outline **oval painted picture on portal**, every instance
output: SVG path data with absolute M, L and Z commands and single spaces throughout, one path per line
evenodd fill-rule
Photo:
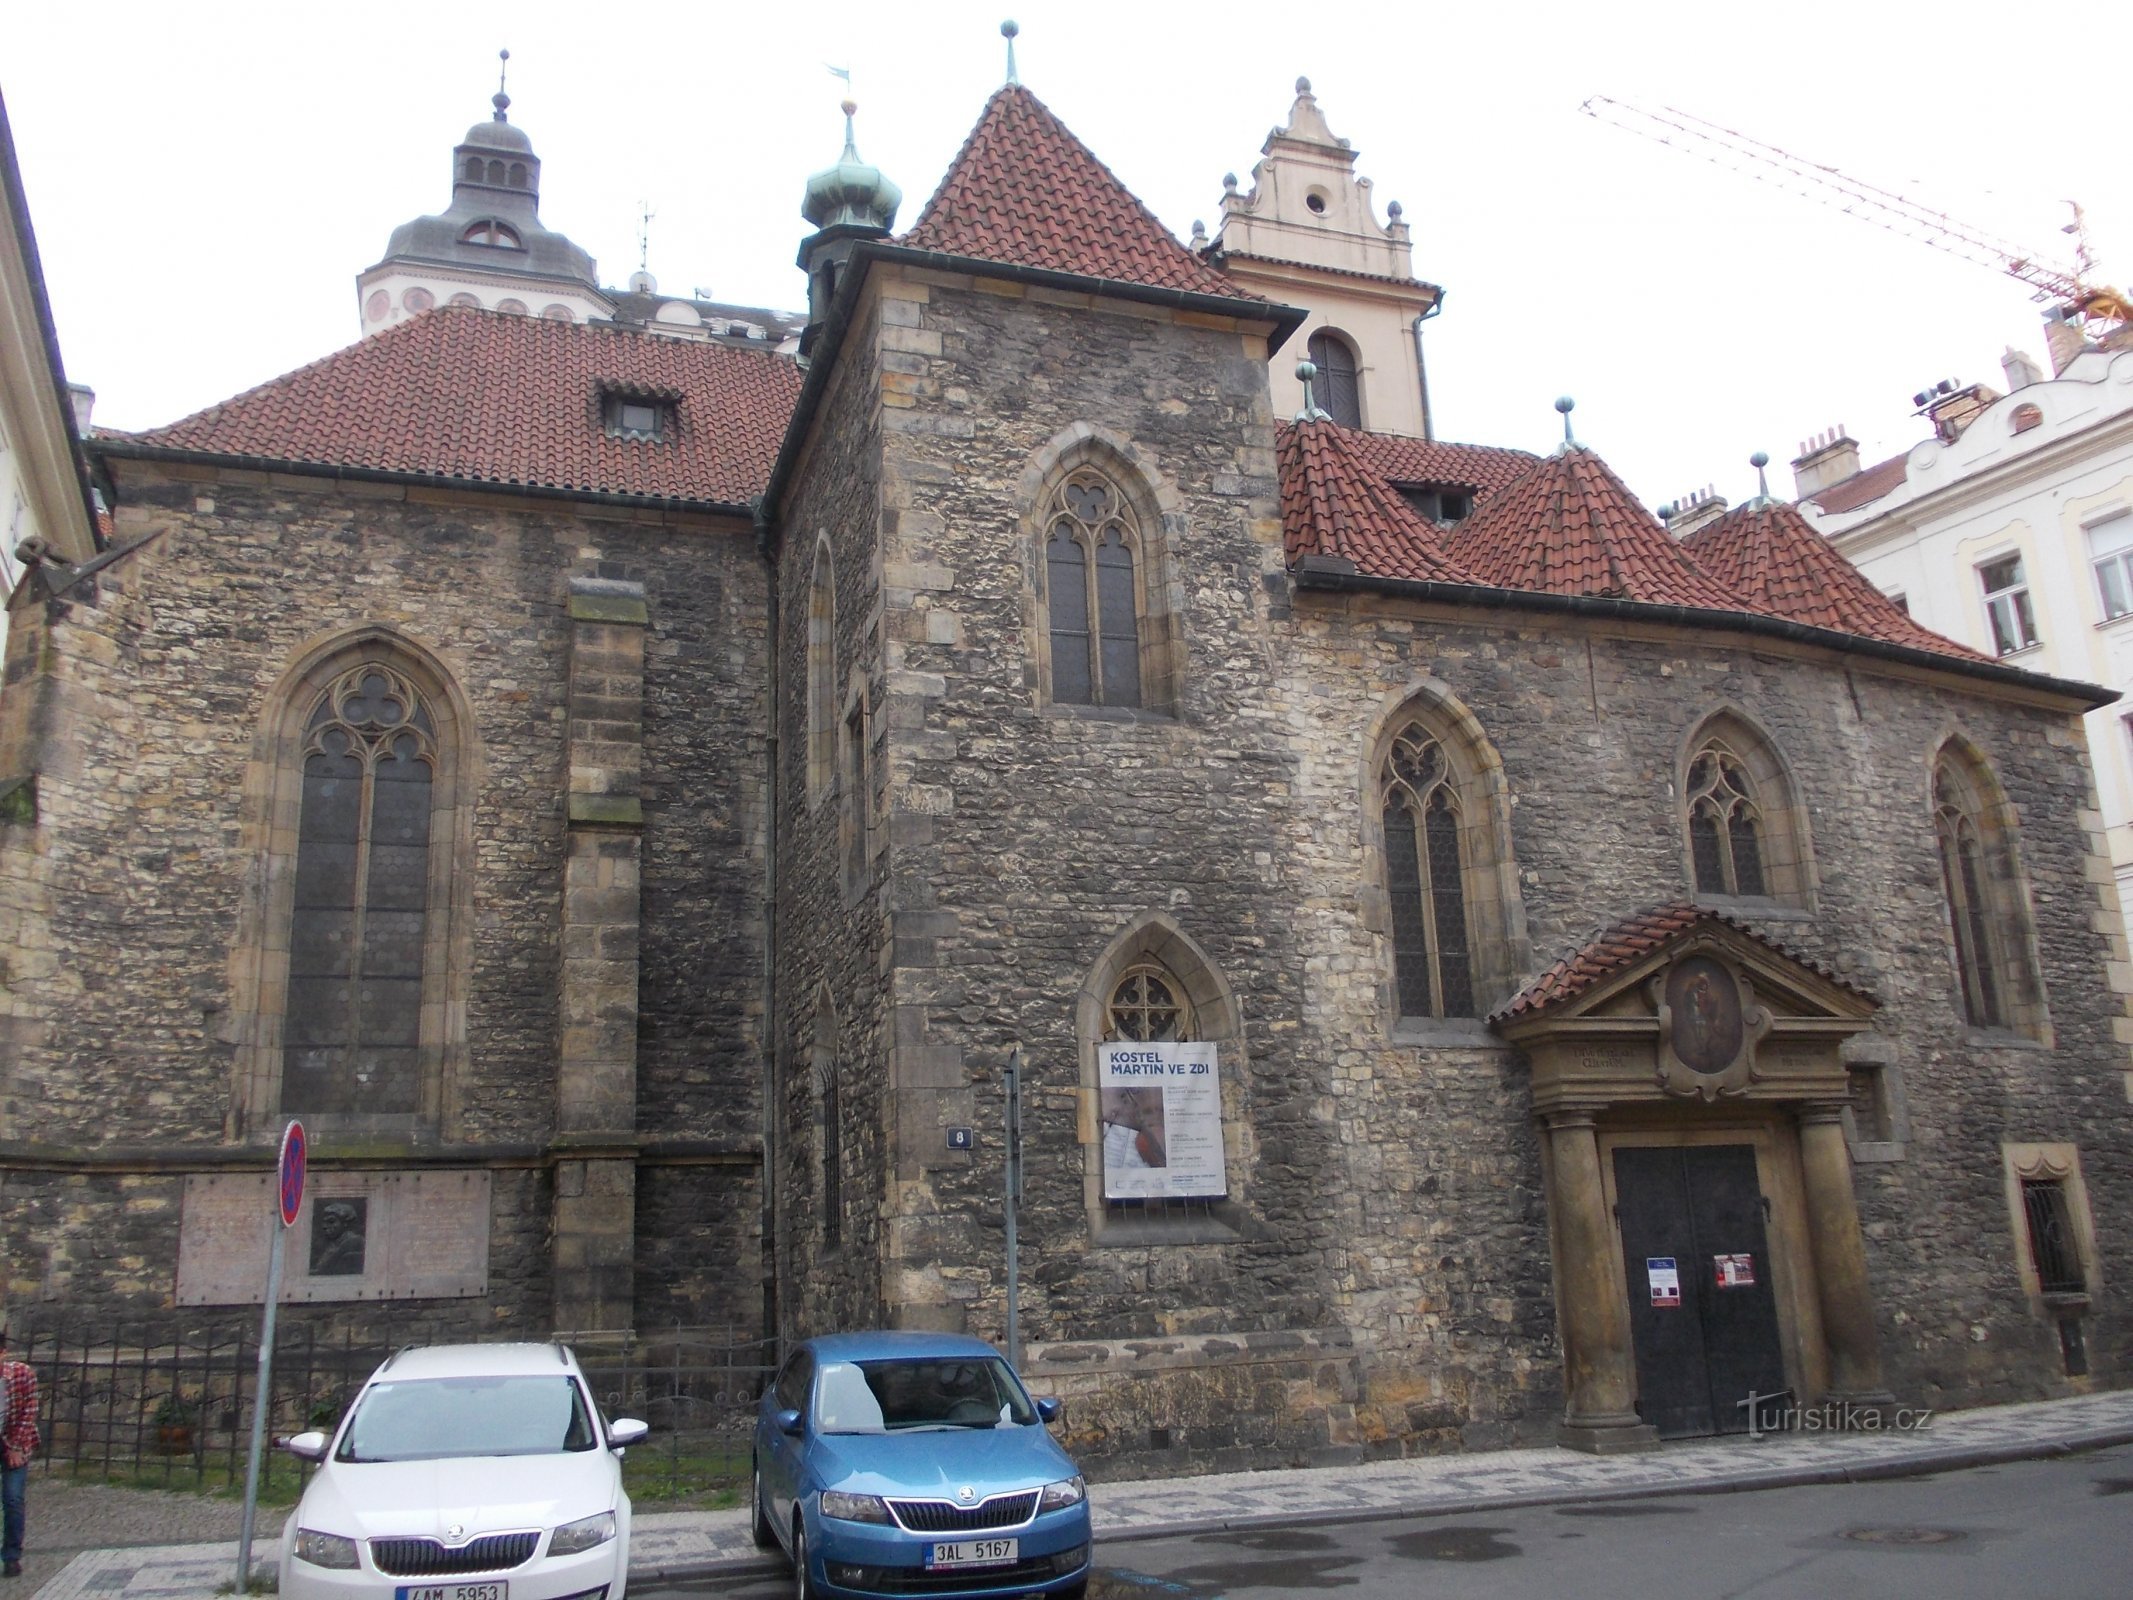
M 1723 1071 L 1737 1059 L 1743 1042 L 1743 1024 L 1738 990 L 1732 974 L 1718 962 L 1706 956 L 1693 956 L 1677 964 L 1667 976 L 1666 997 L 1671 1016 L 1671 1041 L 1674 1052 L 1683 1063 L 1700 1073 L 1715 1074 Z

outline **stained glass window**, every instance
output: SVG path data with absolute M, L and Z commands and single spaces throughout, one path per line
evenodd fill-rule
M 1441 742 L 1417 723 L 1394 739 L 1382 788 L 1388 895 L 1393 934 L 1395 979 L 1402 1016 L 1458 1017 L 1475 1015 L 1472 950 L 1461 839 L 1461 812 L 1450 763 Z
M 1761 898 L 1769 893 L 1764 870 L 1763 817 L 1744 763 L 1731 749 L 1715 741 L 1704 748 L 1691 763 L 1688 782 L 1688 802 L 1691 849 L 1698 893 Z
M 1126 498 L 1100 473 L 1085 468 L 1066 478 L 1051 504 L 1046 547 L 1046 580 L 1051 659 L 1051 695 L 1054 703 L 1117 706 L 1141 706 L 1141 610 L 1137 564 L 1138 531 Z
M 436 756 L 430 715 L 410 683 L 387 667 L 370 663 L 343 674 L 323 694 L 307 723 L 286 995 L 281 1106 L 286 1112 L 411 1113 L 420 1109 L 422 1094 L 420 1021 L 429 911 L 431 824 Z

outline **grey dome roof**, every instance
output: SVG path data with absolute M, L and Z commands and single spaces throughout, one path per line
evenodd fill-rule
M 522 130 L 499 117 L 474 124 L 467 132 L 463 145 L 529 154 L 533 152 L 530 137 Z

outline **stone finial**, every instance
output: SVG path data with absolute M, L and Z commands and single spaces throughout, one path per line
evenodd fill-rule
M 1404 208 L 1398 200 L 1388 201 L 1387 213 L 1391 223 L 1398 224 L 1404 216 Z
M 1190 245 L 1196 251 L 1204 251 L 1210 244 L 1204 220 L 1195 218 L 1192 227 Z
M 1317 406 L 1313 392 L 1313 383 L 1318 374 L 1316 364 L 1307 359 L 1298 362 L 1295 373 L 1303 388 L 1303 405 L 1294 419 L 1299 422 L 1331 421 L 1330 414 Z
M 1311 82 L 1307 76 L 1299 76 L 1295 82 L 1295 93 L 1300 96 L 1312 93 Z

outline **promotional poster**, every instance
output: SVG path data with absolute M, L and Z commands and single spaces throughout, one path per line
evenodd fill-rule
M 1098 1046 L 1100 1109 L 1104 1155 L 1104 1192 L 1107 1199 L 1219 1197 L 1227 1192 L 1221 1124 L 1221 1098 L 1215 1045 L 1211 1042 L 1188 1043 L 1119 1041 Z

